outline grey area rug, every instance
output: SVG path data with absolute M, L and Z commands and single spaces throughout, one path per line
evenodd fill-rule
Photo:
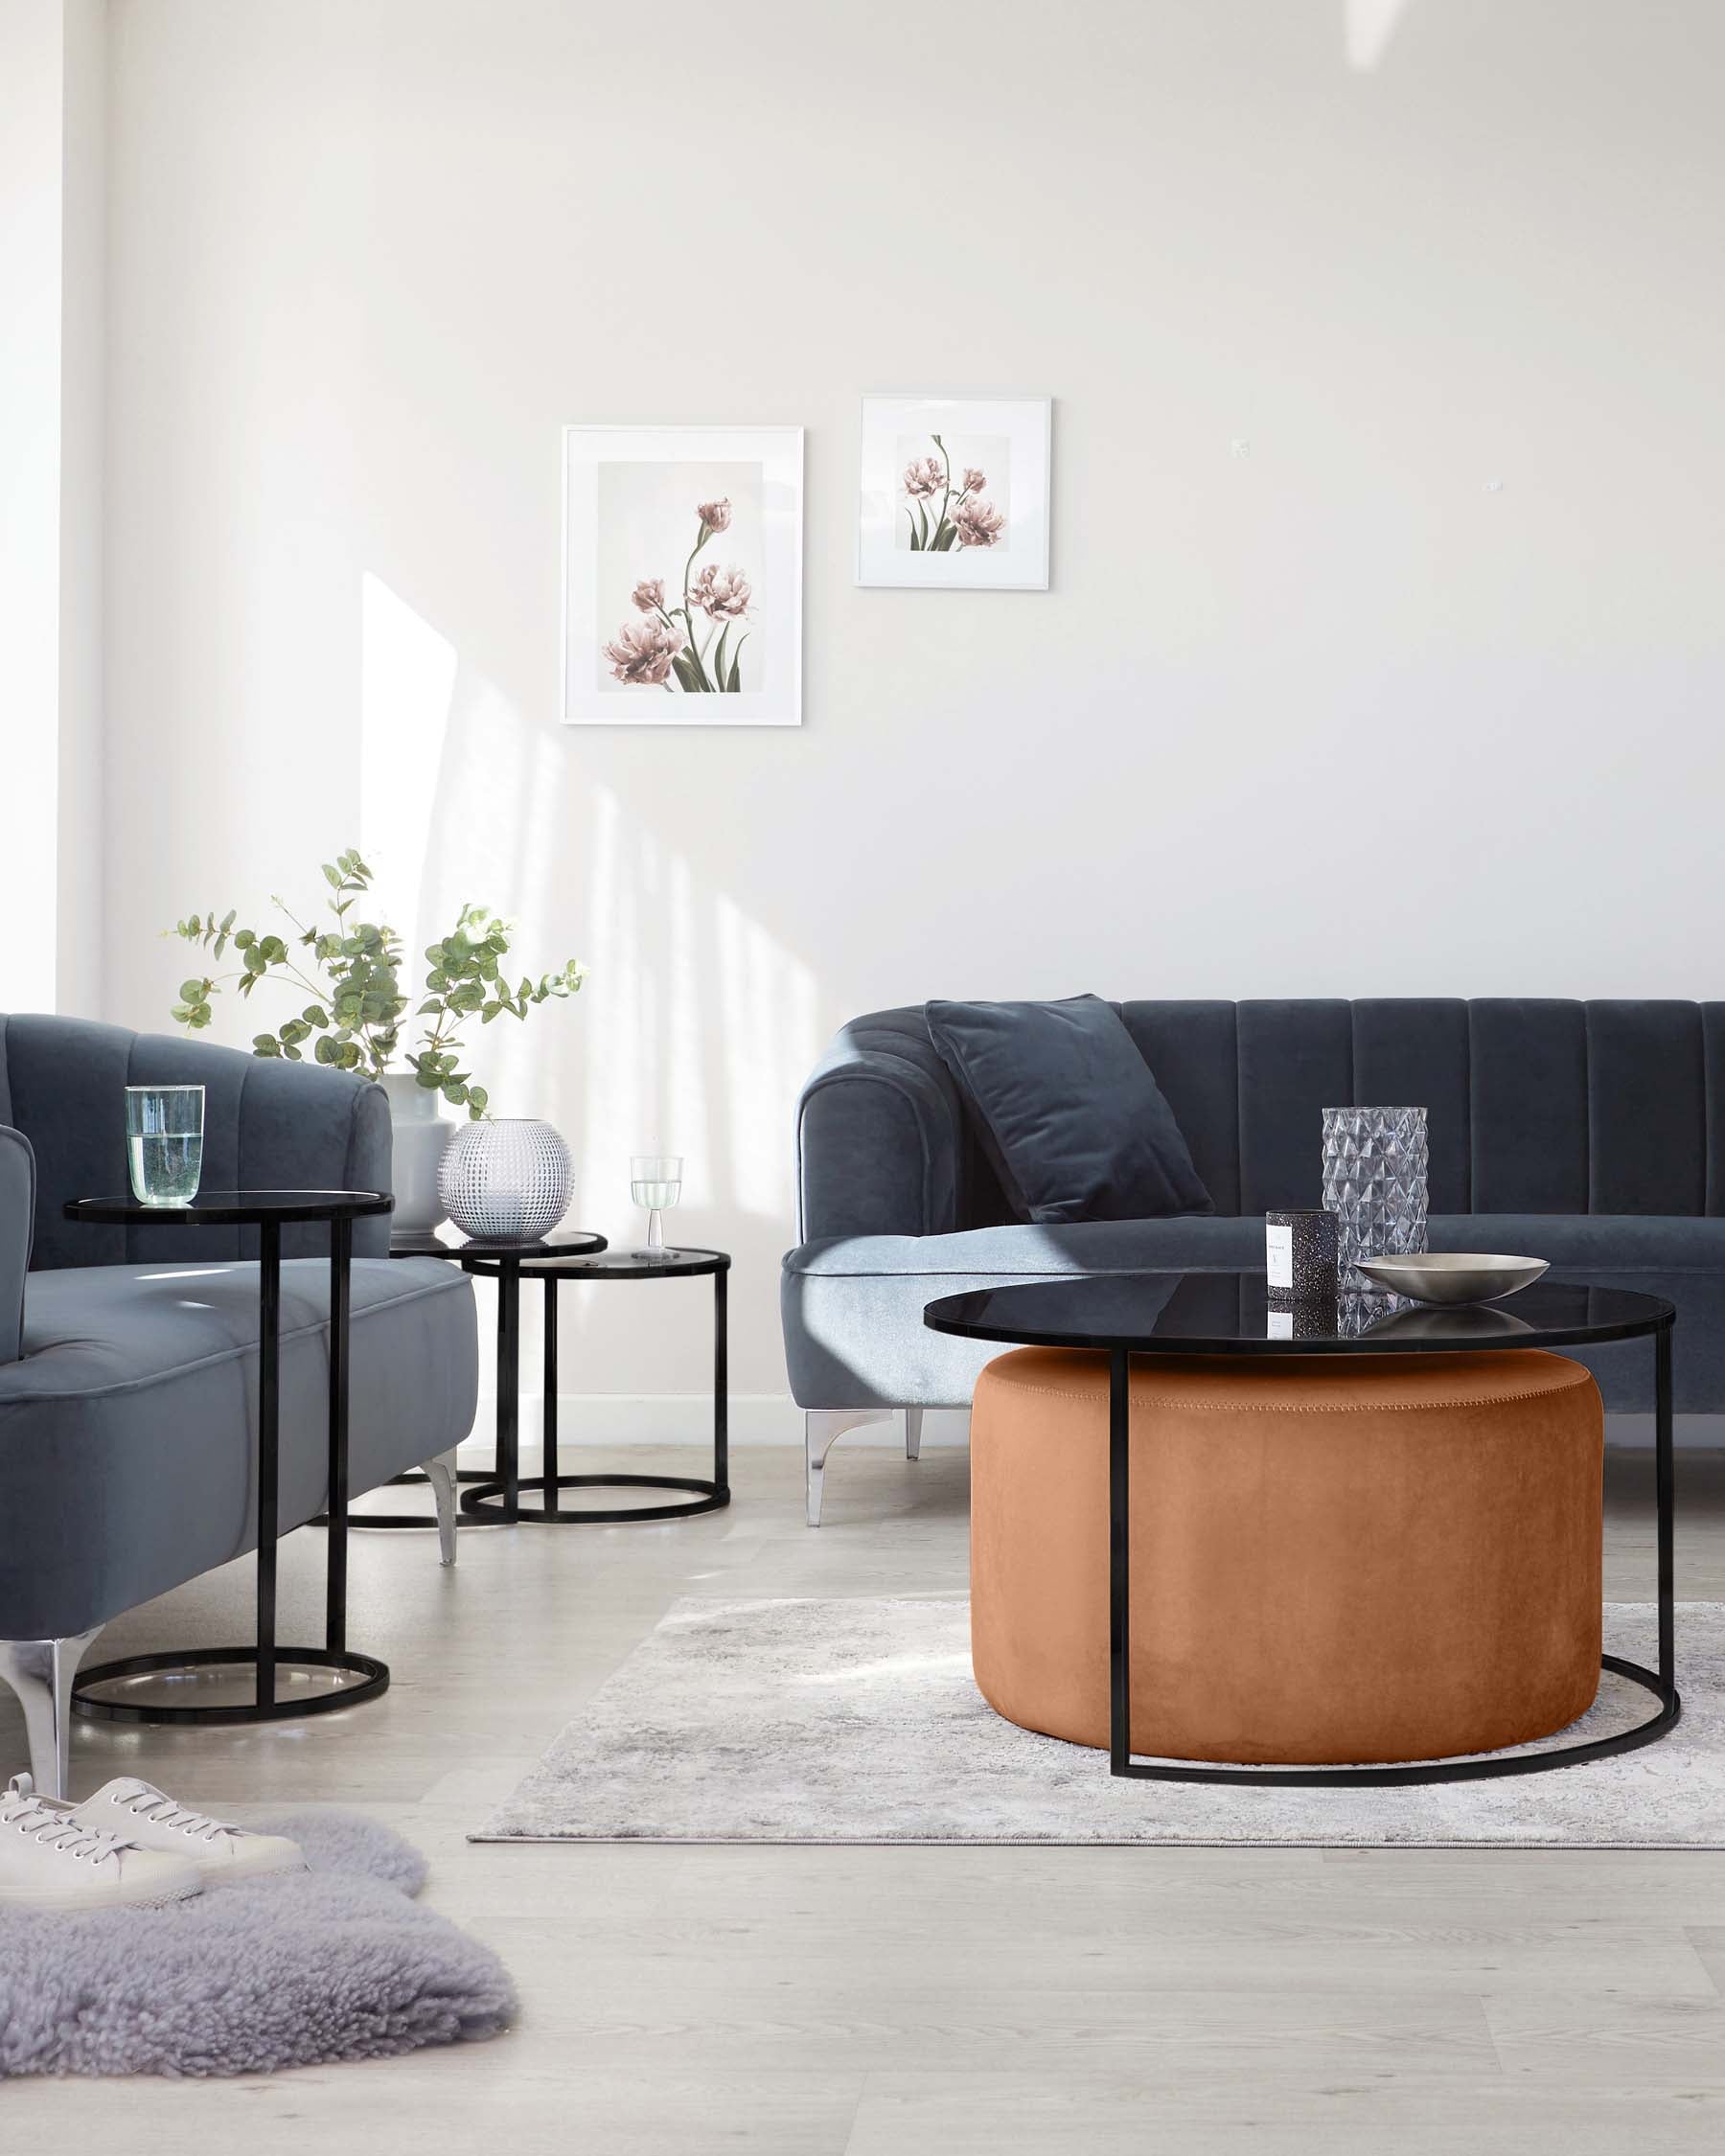
M 358 1815 L 307 1808 L 247 1823 L 298 1840 L 312 1869 L 211 1891 L 167 1909 L 0 1915 L 0 2076 L 232 2075 L 381 2056 L 497 2033 L 516 2012 L 514 1986 L 494 1954 L 411 1899 L 426 1882 L 425 1860 L 402 1838 Z
M 1725 1847 L 1725 1604 L 1681 1604 L 1676 1638 L 1685 1719 L 1666 1740 L 1634 1753 L 1550 1774 L 1405 1789 L 1226 1788 L 1112 1778 L 1104 1755 L 1024 1731 L 995 1715 L 972 1684 L 966 1597 L 681 1601 L 622 1666 L 473 1840 L 886 1844 L 898 1843 L 1638 1847 Z M 1603 1735 L 1645 1719 L 1654 1707 L 1646 1691 L 1608 1674 L 1596 1706 L 1555 1742 Z M 1650 1664 L 1655 1661 L 1652 1607 L 1616 1604 L 1606 1609 L 1606 1648 Z

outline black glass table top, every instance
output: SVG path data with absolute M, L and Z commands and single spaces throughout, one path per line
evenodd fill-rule
M 607 1237 L 596 1232 L 574 1229 L 555 1229 L 542 1238 L 515 1239 L 507 1238 L 483 1239 L 465 1236 L 457 1229 L 448 1241 L 438 1233 L 391 1240 L 391 1257 L 428 1256 L 466 1263 L 474 1260 L 519 1262 L 529 1257 L 544 1258 L 604 1252 L 608 1247 Z
M 221 1225 L 260 1225 L 265 1222 L 318 1222 L 387 1213 L 394 1208 L 394 1195 L 371 1191 L 259 1188 L 236 1190 L 201 1190 L 186 1204 L 145 1205 L 128 1194 L 68 1201 L 63 1209 L 66 1219 L 105 1224 Z
M 593 1257 L 555 1253 L 523 1260 L 523 1275 L 533 1277 L 632 1279 L 707 1275 L 728 1271 L 731 1261 L 727 1252 L 698 1247 L 668 1247 L 655 1253 L 630 1250 L 608 1250 Z
M 936 1332 L 1016 1344 L 1070 1346 L 1166 1354 L 1381 1353 L 1576 1345 L 1646 1336 L 1673 1324 L 1672 1304 L 1652 1295 L 1546 1279 L 1498 1303 L 1438 1307 L 1391 1296 L 1343 1295 L 1322 1306 L 1280 1314 L 1270 1310 L 1263 1272 L 1145 1273 L 1002 1286 L 941 1298 L 925 1306 L 924 1322 Z

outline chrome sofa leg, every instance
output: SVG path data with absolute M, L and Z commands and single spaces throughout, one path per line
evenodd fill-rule
M 913 1461 L 920 1459 L 923 1411 L 919 1408 L 908 1408 L 904 1409 L 906 1457 Z
M 70 1693 L 80 1661 L 103 1628 L 98 1626 L 83 1634 L 58 1639 L 23 1641 L 0 1641 L 0 1675 L 15 1693 L 23 1709 L 31 1775 L 39 1793 L 58 1798 L 68 1794 L 69 1772 Z
M 458 1452 L 453 1448 L 421 1465 L 432 1491 L 438 1531 L 441 1565 L 447 1568 L 454 1567 L 457 1557 L 458 1485 L 457 1476 Z
M 846 1431 L 869 1423 L 888 1419 L 892 1411 L 886 1409 L 835 1410 L 805 1411 L 806 1525 L 815 1528 L 820 1525 L 825 1460 L 834 1441 Z

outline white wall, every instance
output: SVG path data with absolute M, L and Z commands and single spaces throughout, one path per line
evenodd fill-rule
M 105 163 L 105 0 L 0 0 L 0 735 L 5 808 L 0 836 L 0 910 L 10 927 L 0 966 L 0 1009 L 97 1009 L 102 999 L 102 810 L 103 486 Z
M 58 806 L 53 833 L 58 849 L 56 984 L 58 1008 L 74 1012 L 102 1009 L 106 920 L 104 677 L 106 208 L 106 0 L 59 0 L 64 18 L 60 163 L 58 682 Z
M 0 902 L 9 920 L 29 928 L 12 940 L 0 978 L 0 1007 L 53 1008 L 56 995 L 58 614 L 58 446 L 60 324 L 60 131 L 62 57 L 58 0 L 0 0 L 0 727 L 12 810 L 0 852 Z
M 691 1157 L 683 1231 L 738 1252 L 734 1375 L 743 1392 L 780 1387 L 773 1270 L 791 1230 L 791 1106 L 807 1064 L 844 1015 L 935 994 L 1718 994 L 1724 320 L 1717 102 L 1725 16 L 1713 0 L 889 0 L 839 10 L 770 0 L 639 9 L 532 0 L 115 0 L 110 152 L 107 1010 L 155 1023 L 184 968 L 154 931 L 188 908 L 314 890 L 314 864 L 360 830 L 386 837 L 395 911 L 429 922 L 470 895 L 518 912 L 534 967 L 580 951 L 594 969 L 580 1003 L 483 1045 L 498 1105 L 557 1117 L 577 1145 L 586 1222 L 628 1232 L 625 1156 L 651 1141 Z M 800 733 L 560 728 L 558 428 L 567 421 L 801 424 L 808 428 L 806 722 Z M 859 591 L 852 580 L 859 394 L 879 388 L 1041 392 L 1055 397 L 1054 589 L 1044 595 Z M 564 1365 L 594 1391 L 696 1390 L 704 1381 L 703 1302 L 610 1294 Z

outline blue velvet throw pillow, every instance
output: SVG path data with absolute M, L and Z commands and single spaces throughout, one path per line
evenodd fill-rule
M 925 1007 L 931 1039 L 978 1119 L 983 1143 L 1017 1211 L 1029 1222 L 1051 1223 L 1167 1217 L 1214 1210 L 1175 1118 L 1141 1054 L 1113 1005 L 1092 994 L 1053 1002 L 931 1002 Z

